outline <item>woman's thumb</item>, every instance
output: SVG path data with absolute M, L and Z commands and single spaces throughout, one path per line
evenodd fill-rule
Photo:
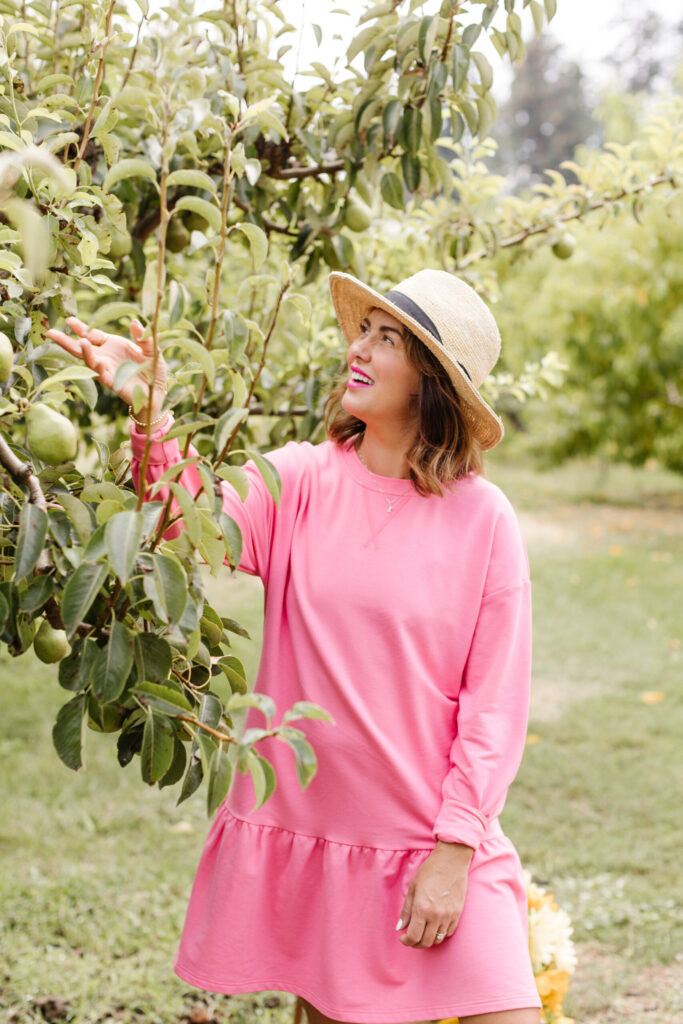
M 410 920 L 413 898 L 413 890 L 411 885 L 405 898 L 398 922 L 396 926 L 396 931 L 400 931 L 406 928 Z

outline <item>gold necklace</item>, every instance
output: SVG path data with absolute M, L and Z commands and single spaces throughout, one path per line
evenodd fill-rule
M 391 513 L 394 507 L 402 498 L 409 497 L 410 493 L 406 492 L 396 495 L 389 495 L 377 484 L 378 491 L 382 494 L 387 504 L 387 513 Z M 368 471 L 372 472 L 367 463 L 360 450 L 360 446 L 356 450 L 359 458 L 361 462 Z M 377 474 L 372 475 L 377 476 Z

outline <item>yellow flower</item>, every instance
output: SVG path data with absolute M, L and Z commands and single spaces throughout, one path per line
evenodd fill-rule
M 561 1012 L 563 999 L 566 995 L 569 986 L 570 976 L 568 972 L 559 970 L 555 968 L 550 968 L 535 976 L 536 986 L 544 1008 L 557 1013 Z

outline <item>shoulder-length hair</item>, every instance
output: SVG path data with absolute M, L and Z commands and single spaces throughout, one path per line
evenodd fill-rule
M 414 400 L 417 424 L 415 440 L 406 454 L 410 478 L 417 492 L 424 496 L 431 494 L 442 496 L 446 487 L 470 472 L 483 474 L 483 458 L 481 446 L 474 434 L 464 411 L 464 407 L 445 369 L 433 353 L 411 332 L 405 329 L 403 336 L 407 358 L 420 374 L 419 392 Z M 336 383 L 324 406 L 324 422 L 328 438 L 341 445 L 352 441 L 359 446 L 366 424 L 342 408 L 341 401 L 346 388 L 346 376 Z

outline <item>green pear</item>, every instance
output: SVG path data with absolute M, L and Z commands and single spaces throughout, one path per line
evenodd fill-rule
M 576 241 L 573 235 L 568 232 L 564 232 L 552 246 L 552 252 L 557 258 L 565 260 L 570 258 L 575 250 L 576 245 Z
M 14 353 L 12 345 L 10 340 L 4 333 L 0 332 L 0 382 L 4 382 L 8 379 L 11 373 Z
M 371 209 L 361 200 L 354 196 L 350 196 L 347 200 L 344 210 L 344 221 L 345 225 L 355 232 L 361 232 L 367 229 L 371 224 L 373 215 Z
M 33 643 L 35 654 L 42 663 L 50 664 L 61 661 L 70 650 L 65 630 L 54 629 L 48 621 L 44 619 L 41 624 L 34 638 Z
M 174 253 L 182 252 L 189 246 L 190 240 L 190 233 L 179 217 L 174 217 L 171 221 L 168 227 L 166 239 L 166 245 L 169 250 Z
M 76 430 L 70 420 L 46 404 L 33 404 L 26 413 L 27 433 L 27 444 L 31 454 L 42 461 L 52 465 L 57 465 L 73 459 L 76 453 L 78 440 Z

